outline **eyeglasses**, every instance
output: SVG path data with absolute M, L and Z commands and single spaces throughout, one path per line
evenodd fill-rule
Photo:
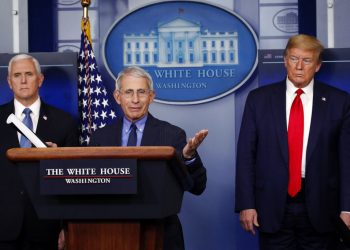
M 131 89 L 128 89 L 124 91 L 119 90 L 119 91 L 125 98 L 129 99 L 133 97 L 136 91 L 137 97 L 142 98 L 148 97 L 151 92 L 151 90 L 147 89 L 139 89 L 135 90 Z
M 301 59 L 302 61 L 305 65 L 309 65 L 313 63 L 313 59 L 309 58 L 301 58 L 294 56 L 290 56 L 288 57 L 289 61 L 293 64 L 297 64 Z

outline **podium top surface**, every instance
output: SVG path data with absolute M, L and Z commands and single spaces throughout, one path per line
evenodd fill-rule
M 148 159 L 164 159 L 166 160 L 174 158 L 176 156 L 176 152 L 175 148 L 167 146 L 152 146 L 130 147 L 112 147 L 67 147 L 45 148 L 14 148 L 7 150 L 6 154 L 8 158 L 12 161 L 34 161 L 54 159 L 92 159 L 115 158 L 125 158 Z

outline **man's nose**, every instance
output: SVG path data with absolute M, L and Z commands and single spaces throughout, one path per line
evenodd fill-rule
M 296 64 L 296 66 L 298 69 L 302 69 L 304 67 L 304 63 L 303 60 L 298 60 Z
M 22 75 L 21 76 L 21 83 L 25 83 L 26 81 L 26 75 L 24 74 Z
M 139 97 L 137 92 L 136 90 L 133 94 L 132 98 L 132 102 L 137 103 L 139 102 Z

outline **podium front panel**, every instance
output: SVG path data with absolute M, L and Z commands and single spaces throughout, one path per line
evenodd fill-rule
M 67 220 L 76 219 L 159 219 L 164 218 L 170 215 L 176 214 L 180 211 L 184 190 L 178 179 L 177 179 L 167 161 L 161 160 L 137 160 L 137 194 L 123 194 L 113 195 L 109 194 L 103 195 L 40 195 L 40 173 L 39 162 L 26 162 L 17 164 L 20 173 L 39 218 L 44 219 L 65 219 Z

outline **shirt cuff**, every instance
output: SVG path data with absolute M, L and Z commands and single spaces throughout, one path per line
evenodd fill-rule
M 182 158 L 185 164 L 185 165 L 189 165 L 193 163 L 196 159 L 196 154 L 191 158 L 185 158 L 182 154 Z

